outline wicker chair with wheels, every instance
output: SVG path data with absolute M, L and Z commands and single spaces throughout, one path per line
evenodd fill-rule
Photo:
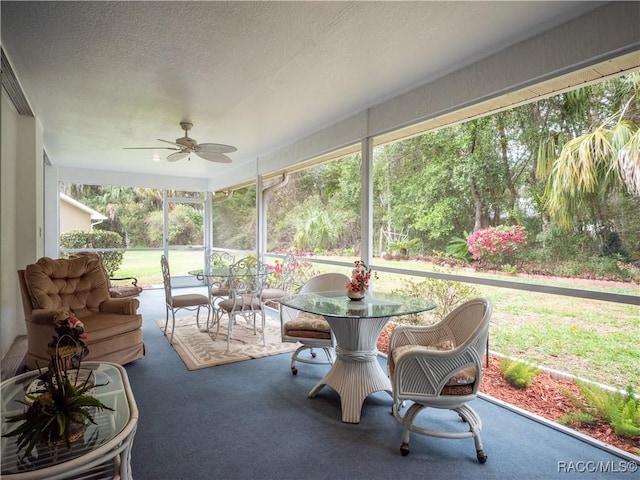
M 303 344 L 292 353 L 290 369 L 293 375 L 297 375 L 296 361 L 309 364 L 333 364 L 334 358 L 335 339 L 332 334 L 329 324 L 322 316 L 299 311 L 282 305 L 280 312 L 282 342 L 298 342 Z M 326 291 L 343 290 L 349 281 L 349 277 L 340 273 L 327 273 L 313 277 L 302 286 L 300 293 L 306 293 Z M 323 349 L 327 360 L 316 360 L 316 353 L 313 348 Z M 311 358 L 300 356 L 304 350 L 309 350 Z
M 445 438 L 474 438 L 477 458 L 480 463 L 485 463 L 487 458 L 483 448 L 480 435 L 482 424 L 480 417 L 467 403 L 476 398 L 482 374 L 482 359 L 485 350 L 492 307 L 488 299 L 473 299 L 459 306 L 438 323 L 432 326 L 399 326 L 393 332 L 389 344 L 388 367 L 392 385 L 393 415 L 403 426 L 401 454 L 408 455 L 410 432 Z M 453 410 L 468 424 L 469 430 L 436 431 L 428 429 L 415 423 L 419 413 L 428 407 Z M 403 415 L 402 411 L 406 401 L 413 402 Z
M 164 331 L 165 337 L 167 334 L 167 330 L 169 318 L 169 311 L 171 311 L 172 319 L 172 329 L 169 343 L 173 344 L 173 336 L 175 329 L 175 315 L 176 311 L 183 309 L 190 311 L 196 311 L 196 322 L 199 330 L 201 329 L 199 318 L 201 308 L 207 308 L 207 321 L 206 328 L 208 329 L 211 316 L 211 305 L 209 297 L 201 294 L 189 294 L 173 295 L 172 290 L 169 265 L 166 257 L 162 254 L 161 259 L 161 265 L 163 277 L 165 296 L 166 318 Z

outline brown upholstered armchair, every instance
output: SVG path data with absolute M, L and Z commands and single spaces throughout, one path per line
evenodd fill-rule
M 73 314 L 83 322 L 88 338 L 85 342 L 90 351 L 85 360 L 106 361 L 124 364 L 143 357 L 145 352 L 142 336 L 142 316 L 136 313 L 140 303 L 137 298 L 110 298 L 109 281 L 99 259 L 86 256 L 78 256 L 70 259 L 53 259 L 44 257 L 18 272 L 27 329 L 28 349 L 24 361 L 27 368 L 32 369 L 48 365 L 50 358 L 46 347 L 54 335 L 54 320 L 62 310 Z

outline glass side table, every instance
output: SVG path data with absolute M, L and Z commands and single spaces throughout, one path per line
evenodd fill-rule
M 107 384 L 96 388 L 95 396 L 114 411 L 106 410 L 99 411 L 93 416 L 96 424 L 88 423 L 83 437 L 72 444 L 71 450 L 63 445 L 58 447 L 36 446 L 28 457 L 21 459 L 21 452 L 17 452 L 16 437 L 1 438 L 1 477 L 8 480 L 29 479 L 111 478 L 132 479 L 130 458 L 133 440 L 137 426 L 138 412 L 125 369 L 117 364 L 102 362 L 82 362 L 81 371 L 89 370 L 93 372 L 96 384 Z M 18 424 L 5 422 L 6 417 L 21 413 L 25 407 L 16 400 L 24 400 L 27 388 L 39 376 L 39 371 L 31 371 L 5 380 L 0 384 L 1 394 L 1 433 L 4 434 L 14 429 Z

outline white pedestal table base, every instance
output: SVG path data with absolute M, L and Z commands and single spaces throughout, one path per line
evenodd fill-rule
M 391 396 L 391 386 L 389 378 L 379 364 L 377 357 L 377 339 L 390 317 L 378 318 L 326 317 L 336 337 L 337 342 L 336 353 L 336 360 L 332 367 L 317 385 L 307 395 L 314 398 L 324 386 L 330 386 L 339 394 L 341 402 L 342 421 L 346 423 L 359 423 L 360 419 L 362 406 L 367 396 L 378 391 L 387 391 Z

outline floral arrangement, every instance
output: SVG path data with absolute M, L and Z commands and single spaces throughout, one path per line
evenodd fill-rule
M 87 338 L 83 323 L 76 317 L 65 311 L 59 311 L 55 319 L 54 329 L 57 335 L 53 336 L 52 340 L 48 345 L 50 354 L 53 360 L 57 361 L 65 357 L 70 357 L 73 368 L 78 367 L 80 362 L 89 352 L 87 347 L 84 342 Z
M 59 345 L 79 344 L 84 345 L 84 342 L 87 338 L 83 323 L 73 315 L 69 315 L 66 311 L 58 312 L 55 322 L 54 329 L 58 337 L 54 337 L 54 342 Z
M 96 424 L 92 414 L 95 409 L 100 410 L 104 409 L 113 410 L 105 405 L 91 394 L 93 389 L 105 384 L 95 385 L 92 380 L 93 376 L 88 376 L 83 380 L 79 380 L 79 369 L 72 375 L 66 370 L 60 367 L 62 363 L 53 359 L 48 370 L 38 376 L 39 387 L 35 391 L 26 394 L 24 401 L 19 401 L 27 407 L 23 413 L 5 418 L 8 423 L 22 422 L 13 430 L 2 436 L 5 437 L 17 436 L 17 450 L 24 450 L 23 457 L 27 457 L 36 445 L 41 444 L 52 446 L 62 444 L 71 449 L 72 442 L 80 438 L 84 433 L 86 421 Z
M 354 262 L 355 267 L 352 271 L 351 281 L 346 285 L 348 291 L 355 292 L 361 292 L 365 291 L 369 288 L 369 284 L 372 274 L 371 270 L 362 260 L 358 260 Z M 378 278 L 376 273 L 374 273 L 374 278 Z
M 39 370 L 35 390 L 28 390 L 23 403 L 26 407 L 25 411 L 17 415 L 7 417 L 6 421 L 10 423 L 23 422 L 3 437 L 17 436 L 17 448 L 24 451 L 23 456 L 27 457 L 38 443 L 50 446 L 64 444 L 67 448 L 71 448 L 71 443 L 83 436 L 86 422 L 96 423 L 92 415 L 95 410 L 110 409 L 92 395 L 94 389 L 105 384 L 96 385 L 93 380 L 93 375 L 87 375 L 81 380 L 80 362 L 89 352 L 84 342 L 87 338 L 83 323 L 74 316 L 65 311 L 61 311 L 56 315 L 54 326 L 56 334 L 48 345 L 51 359 L 49 367 L 46 371 Z

